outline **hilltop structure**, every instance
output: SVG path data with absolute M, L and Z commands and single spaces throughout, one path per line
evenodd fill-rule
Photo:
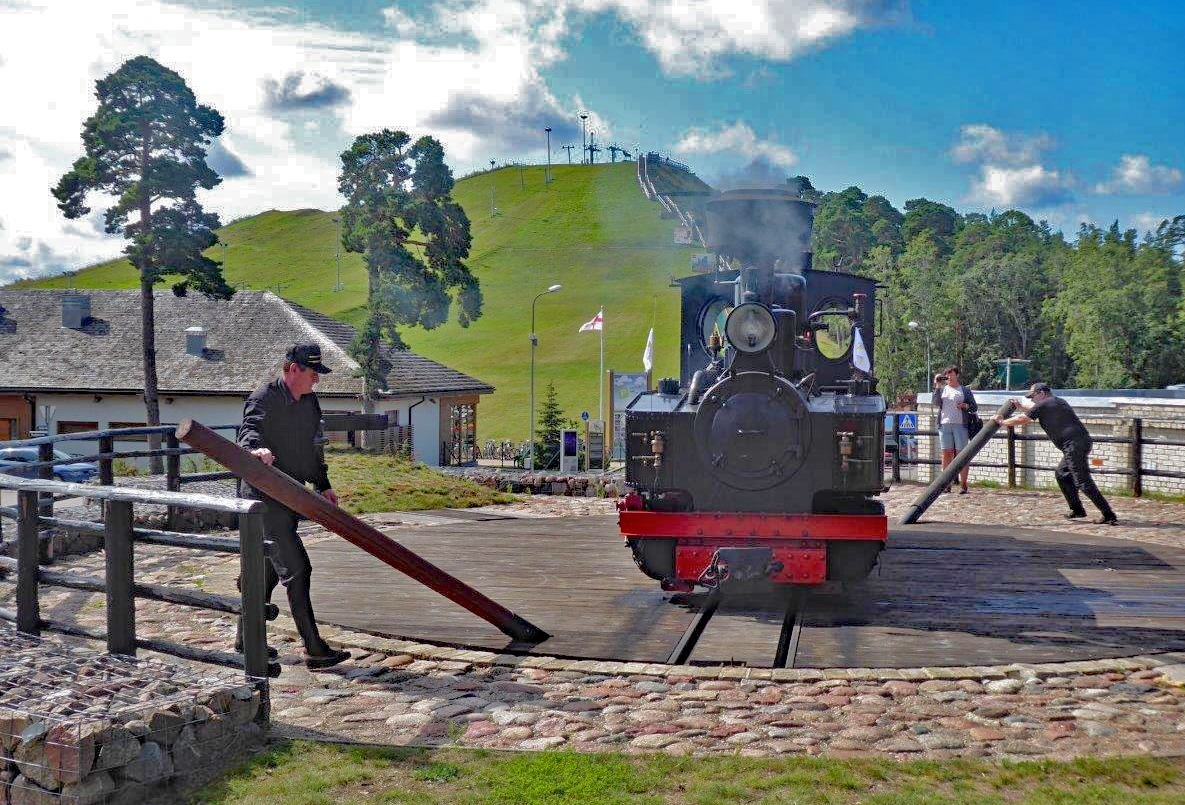
M 144 425 L 139 302 L 139 291 L 0 290 L 0 354 L 5 356 L 6 370 L 0 377 L 0 440 L 26 438 L 36 428 L 55 434 Z M 178 422 L 187 416 L 216 426 L 240 421 L 244 397 L 278 370 L 287 347 L 298 340 L 320 343 L 326 364 L 337 371 L 323 377 L 317 391 L 325 412 L 356 412 L 362 409 L 363 380 L 353 373 L 359 366 L 347 353 L 355 328 L 265 291 L 241 291 L 228 301 L 160 292 L 155 293 L 157 352 L 163 422 Z M 491 385 L 411 352 L 387 348 L 383 357 L 388 385 L 376 404 L 377 413 L 387 413 L 390 425 L 382 440 L 387 446 L 410 450 L 416 459 L 430 465 L 467 463 L 475 458 L 477 405 L 481 395 L 494 392 Z

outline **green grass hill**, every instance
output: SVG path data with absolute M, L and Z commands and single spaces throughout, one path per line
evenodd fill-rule
M 574 419 L 585 409 L 595 418 L 598 401 L 598 334 L 577 329 L 605 306 L 605 368 L 620 371 L 642 371 L 641 357 L 652 318 L 656 323 L 655 378 L 678 373 L 679 304 L 677 291 L 669 286 L 669 277 L 687 275 L 694 248 L 673 244 L 673 221 L 660 219 L 660 205 L 646 200 L 637 183 L 634 162 L 590 166 L 554 166 L 552 186 L 546 188 L 542 166 L 509 167 L 459 180 L 454 194 L 471 219 L 474 242 L 469 262 L 480 279 L 485 299 L 484 315 L 467 329 L 451 322 L 433 331 L 408 329 L 403 336 L 415 351 L 493 384 L 498 392 L 482 399 L 478 417 L 479 439 L 526 439 L 528 430 L 529 334 L 531 297 L 554 283 L 563 283 L 563 291 L 541 298 L 537 306 L 536 406 L 550 380 L 555 382 L 565 412 Z M 284 297 L 355 325 L 362 321 L 366 287 L 361 255 L 342 253 L 340 261 L 343 289 L 335 292 L 337 232 L 335 213 L 307 209 L 266 212 L 230 223 L 219 231 L 225 247 L 214 247 L 211 257 L 225 260 L 225 275 L 240 288 L 277 290 Z M 19 283 L 13 287 L 114 289 L 135 287 L 135 273 L 125 260 L 116 260 L 55 277 Z M 497 212 L 491 215 L 491 195 Z

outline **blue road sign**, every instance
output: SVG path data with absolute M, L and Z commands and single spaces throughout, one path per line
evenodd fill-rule
M 581 414 L 581 419 L 585 421 L 587 421 L 590 419 L 590 415 L 588 411 L 583 411 Z
M 917 431 L 917 414 L 906 413 L 900 415 L 900 422 L 899 429 L 902 431 Z

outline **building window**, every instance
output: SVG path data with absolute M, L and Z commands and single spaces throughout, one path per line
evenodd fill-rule
M 98 430 L 98 422 L 70 421 L 57 421 L 57 433 L 60 435 L 80 433 Z

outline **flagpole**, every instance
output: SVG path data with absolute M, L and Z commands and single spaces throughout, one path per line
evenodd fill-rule
M 599 332 L 600 338 L 600 361 L 598 379 L 598 390 L 599 394 L 598 413 L 598 419 L 603 422 L 604 418 L 604 334 L 603 306 L 601 309 L 602 321 L 601 328 Z

